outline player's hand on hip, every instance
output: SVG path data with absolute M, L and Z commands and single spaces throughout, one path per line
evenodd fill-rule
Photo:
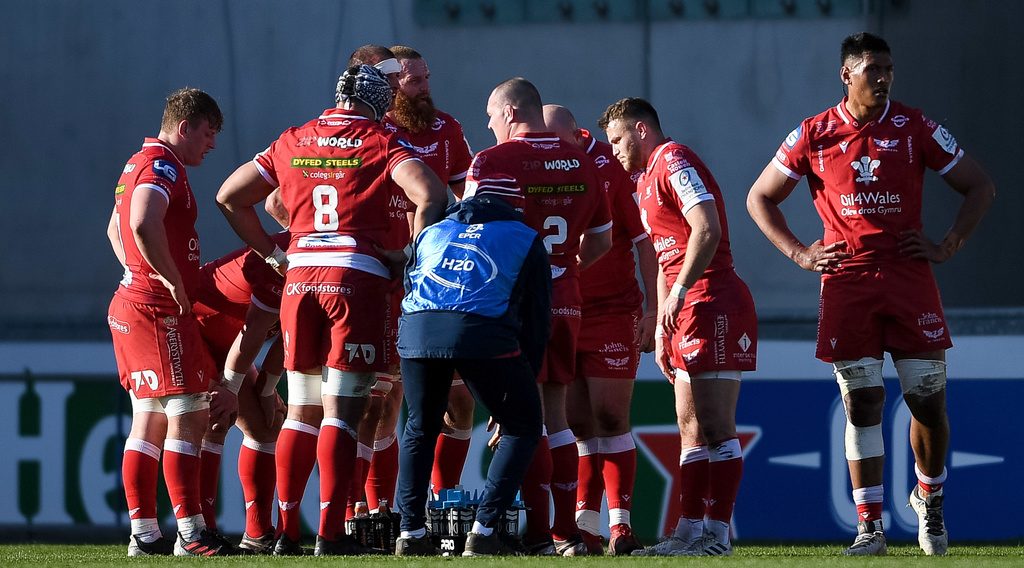
M 942 246 L 934 243 L 917 230 L 909 230 L 901 232 L 899 246 L 902 254 L 911 258 L 918 259 L 927 260 L 934 263 L 941 263 L 951 258 L 956 251 L 956 247 L 951 244 L 948 246 Z
M 238 397 L 223 385 L 217 384 L 211 389 L 210 418 L 211 430 L 215 432 L 222 432 L 227 430 L 234 424 L 238 411 Z
M 821 239 L 815 241 L 801 251 L 794 255 L 794 261 L 802 268 L 806 270 L 826 274 L 835 274 L 842 266 L 842 262 L 852 256 L 847 250 L 846 241 L 837 241 L 828 245 L 824 245 Z
M 654 349 L 654 340 L 655 330 L 657 326 L 657 313 L 653 311 L 643 313 L 636 330 L 635 340 L 638 344 L 640 351 L 644 353 L 651 353 Z
M 669 352 L 666 346 L 666 342 L 671 340 L 671 334 L 668 335 L 656 334 L 655 339 L 655 348 L 654 350 L 656 363 L 663 374 L 670 383 L 674 384 L 674 370 L 671 365 Z

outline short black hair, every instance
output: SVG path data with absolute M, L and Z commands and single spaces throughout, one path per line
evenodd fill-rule
M 364 64 L 375 65 L 381 61 L 392 58 L 394 58 L 394 54 L 387 47 L 374 44 L 367 44 L 357 48 L 350 56 L 347 65 L 350 67 Z
M 661 127 L 657 112 L 651 103 L 644 99 L 636 97 L 630 97 L 624 98 L 612 104 L 603 112 L 598 121 L 598 126 L 603 130 L 607 130 L 608 126 L 612 121 L 620 119 L 635 120 L 641 120 L 647 122 L 661 130 Z
M 849 57 L 859 57 L 865 53 L 880 53 L 891 54 L 890 47 L 884 39 L 876 35 L 866 32 L 861 32 L 846 37 L 843 41 L 841 47 L 841 64 L 845 64 Z

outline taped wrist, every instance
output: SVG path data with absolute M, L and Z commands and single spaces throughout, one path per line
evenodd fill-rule
M 222 386 L 234 394 L 237 395 L 245 379 L 245 373 L 239 373 L 229 369 L 225 368 L 223 373 L 223 377 L 221 381 Z
M 280 374 L 265 373 L 266 381 L 260 393 L 261 397 L 271 396 L 275 392 L 280 380 L 281 376 Z

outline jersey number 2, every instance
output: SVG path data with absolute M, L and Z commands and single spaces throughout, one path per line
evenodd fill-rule
M 568 230 L 568 225 L 566 219 L 560 216 L 548 216 L 543 223 L 544 230 L 554 228 L 556 233 L 547 235 L 543 239 L 543 243 L 548 253 L 552 255 L 554 247 L 563 244 L 567 240 Z
M 337 209 L 338 203 L 338 196 L 336 188 L 330 185 L 316 185 L 312 191 L 313 204 L 315 209 L 313 228 L 318 231 L 333 231 L 338 229 L 339 221 Z

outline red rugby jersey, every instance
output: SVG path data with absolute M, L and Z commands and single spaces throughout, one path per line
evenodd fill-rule
M 592 159 L 607 195 L 613 222 L 613 247 L 592 266 L 581 272 L 580 283 L 585 312 L 633 312 L 642 305 L 643 296 L 637 281 L 633 247 L 634 243 L 648 238 L 640 219 L 640 213 L 634 196 L 636 184 L 614 156 L 610 145 L 595 139 L 585 132 L 584 141 L 587 155 Z
M 669 139 L 654 150 L 649 158 L 647 168 L 638 181 L 638 194 L 642 220 L 653 242 L 661 266 L 670 286 L 674 283 L 683 265 L 691 228 L 684 216 L 691 208 L 705 201 L 713 201 L 717 210 L 721 227 L 721 238 L 713 258 L 702 278 L 733 269 L 728 227 L 722 194 L 720 188 L 709 170 L 700 159 L 690 148 Z
M 942 126 L 928 119 L 918 110 L 894 101 L 887 102 L 885 110 L 877 120 L 862 124 L 851 117 L 845 106 L 845 100 L 817 115 L 806 119 L 785 138 L 771 163 L 780 171 L 795 180 L 807 175 L 814 204 L 824 225 L 824 244 L 845 240 L 852 257 L 844 262 L 844 267 L 906 259 L 899 252 L 900 233 L 907 230 L 920 230 L 924 168 L 930 168 L 944 175 L 960 161 L 963 153 L 953 136 Z
M 392 226 L 388 212 L 388 203 L 393 191 L 392 173 L 406 161 L 418 159 L 403 143 L 374 121 L 333 107 L 303 126 L 290 128 L 253 160 L 267 182 L 281 187 L 281 198 L 290 215 L 291 242 L 288 251 L 289 266 L 345 266 L 388 277 L 388 271 L 374 248 L 384 244 Z
M 142 255 L 134 238 L 129 224 L 132 195 L 137 191 L 154 191 L 167 200 L 168 206 L 163 223 L 171 256 L 181 276 L 185 291 L 189 298 L 194 298 L 199 282 L 200 250 L 199 239 L 195 227 L 197 208 L 195 197 L 188 182 L 185 167 L 169 147 L 156 138 L 146 138 L 140 151 L 133 155 L 126 164 L 115 188 L 115 220 L 125 257 L 127 267 L 116 293 L 127 300 L 177 310 L 177 304 L 167 289 L 155 276 L 155 272 Z
M 541 234 L 550 258 L 553 281 L 553 306 L 580 305 L 578 255 L 581 237 L 585 233 L 596 233 L 611 230 L 612 222 L 605 192 L 592 161 L 579 149 L 561 140 L 552 133 L 526 133 L 478 153 L 472 163 L 467 180 L 466 197 L 472 196 L 477 188 L 518 189 L 526 199 L 524 215 L 526 224 Z

